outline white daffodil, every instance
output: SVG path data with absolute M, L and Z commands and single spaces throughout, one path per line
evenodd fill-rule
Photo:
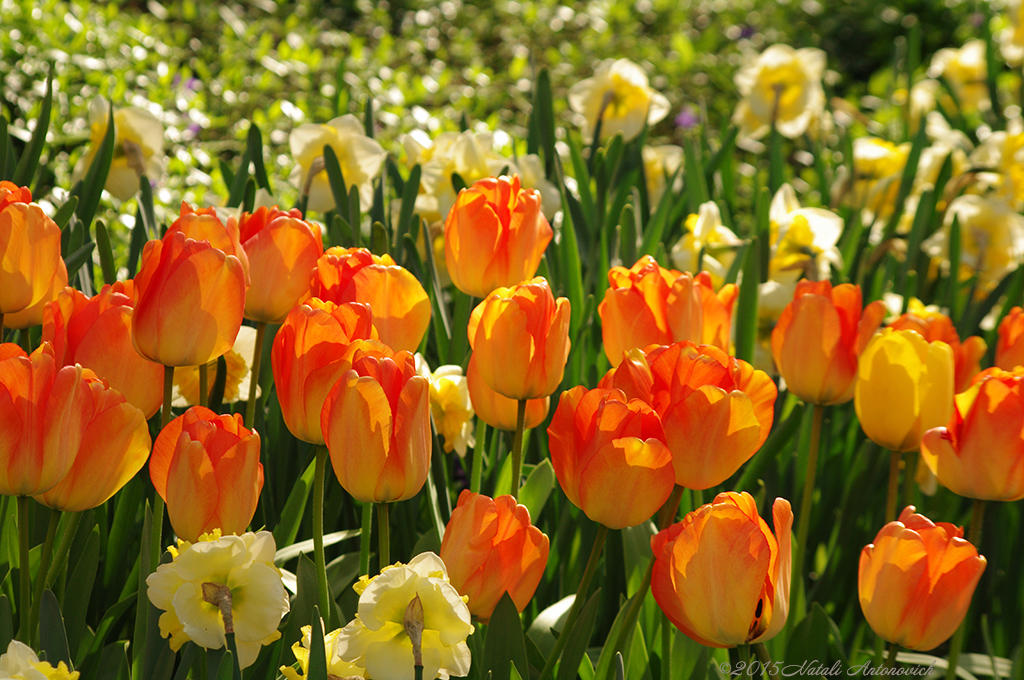
M 853 141 L 853 175 L 851 179 L 844 165 L 837 176 L 834 186 L 838 193 L 833 198 L 842 199 L 844 203 L 862 211 L 862 220 L 869 225 L 877 219 L 884 219 L 893 212 L 903 171 L 909 155 L 911 145 L 907 143 L 899 145 L 874 137 L 861 137 Z
M 273 564 L 276 549 L 273 535 L 266 531 L 221 537 L 218 529 L 211 534 L 204 534 L 195 544 L 179 540 L 178 546 L 169 548 L 174 558 L 171 563 L 161 565 L 147 579 L 149 601 L 164 612 L 159 619 L 160 635 L 169 638 L 170 648 L 176 652 L 187 640 L 207 649 L 218 649 L 225 645 L 227 632 L 234 632 L 240 668 L 246 668 L 255 662 L 261 646 L 272 643 L 280 637 L 278 627 L 282 618 L 290 610 L 280 571 Z
M 236 401 L 248 399 L 252 373 L 251 364 L 255 350 L 256 328 L 240 326 L 233 348 L 223 355 L 227 368 L 226 378 L 222 403 L 232 403 Z M 172 406 L 182 408 L 199 404 L 199 366 L 177 367 L 174 371 L 172 398 Z M 209 387 L 212 390 L 219 360 L 215 359 L 207 364 Z M 261 388 L 257 385 L 257 398 L 261 392 Z
M 671 255 L 674 267 L 680 271 L 689 272 L 708 271 L 716 290 L 721 287 L 735 257 L 735 249 L 744 242 L 732 231 L 723 225 L 719 208 L 713 201 L 700 204 L 698 213 L 687 218 L 685 225 L 687 231 L 672 248 Z
M 1019 66 L 1024 60 L 1024 3 L 1019 0 L 1010 0 L 1005 7 L 1006 15 L 1009 20 L 1009 25 L 998 34 L 998 38 L 1003 57 L 1011 66 Z
M 987 82 L 987 62 L 985 41 L 980 40 L 971 40 L 959 48 L 944 48 L 937 51 L 934 55 L 928 70 L 928 76 L 933 79 L 941 76 L 946 80 L 957 97 L 961 110 L 967 112 L 986 110 L 991 107 Z
M 475 446 L 475 437 L 473 427 L 474 412 L 468 389 L 468 381 L 459 365 L 442 365 L 432 372 L 422 355 L 418 353 L 415 356 L 417 373 L 428 380 L 430 385 L 430 404 L 433 421 L 439 435 L 443 436 L 446 453 L 456 451 L 460 457 L 465 456 L 467 448 Z
M 80 675 L 78 671 L 70 672 L 64 662 L 59 662 L 55 669 L 49 662 L 41 661 L 33 650 L 22 642 L 15 640 L 11 640 L 5 654 L 0 655 L 0 680 L 78 680 Z
M 682 175 L 678 172 L 682 166 L 684 157 L 683 149 L 675 145 L 664 145 L 660 146 L 643 146 L 642 155 L 650 208 L 652 212 L 657 208 L 667 188 L 668 179 L 676 178 L 671 189 L 678 192 L 682 186 Z
M 627 59 L 609 60 L 599 63 L 592 77 L 578 82 L 571 87 L 568 95 L 570 108 L 583 119 L 583 133 L 588 142 L 593 136 L 599 120 L 601 121 L 601 140 L 609 139 L 619 132 L 627 142 L 638 136 L 646 124 L 653 125 L 665 118 L 669 111 L 670 105 L 667 98 L 650 88 L 647 75 L 641 67 Z
M 794 282 L 803 275 L 812 280 L 822 280 L 830 278 L 830 266 L 842 267 L 842 258 L 836 245 L 844 227 L 843 219 L 827 209 L 801 207 L 792 186 L 785 183 L 774 196 L 769 209 L 769 217 L 773 238 L 769 277 L 776 280 Z
M 385 157 L 385 152 L 379 143 L 365 134 L 364 127 L 354 115 L 347 114 L 323 124 L 304 124 L 294 129 L 289 136 L 289 146 L 296 163 L 290 178 L 302 193 L 308 193 L 308 210 L 324 212 L 334 209 L 335 203 L 326 170 L 323 164 L 324 146 L 330 146 L 337 156 L 347 191 L 352 186 L 358 187 L 361 208 L 365 210 L 371 204 L 373 196 L 372 180 L 380 173 Z
M 1018 209 L 1024 206 L 1024 122 L 1019 116 L 1008 121 L 1006 130 L 994 132 L 971 153 L 970 162 L 973 167 L 991 169 L 991 172 L 984 172 L 977 175 L 983 189 L 989 189 L 1007 200 Z
M 157 117 L 148 111 L 138 107 L 129 107 L 114 110 L 114 153 L 104 189 L 123 202 L 135 195 L 140 187 L 140 176 L 144 175 L 151 180 L 158 179 L 162 172 L 164 127 Z M 73 183 L 84 178 L 105 136 L 110 113 L 110 104 L 105 98 L 96 98 L 90 103 L 89 112 L 91 131 L 89 148 L 76 164 L 72 178 Z
M 772 125 L 785 137 L 794 138 L 803 134 L 814 119 L 820 117 L 824 109 L 825 98 L 821 81 L 826 65 L 825 51 L 813 48 L 795 49 L 786 45 L 772 45 L 759 55 L 754 62 L 739 70 L 733 79 L 742 98 L 731 120 L 740 127 L 740 139 L 759 139 L 769 132 Z
M 354 676 L 365 676 L 365 669 L 357 665 L 345 662 L 338 657 L 333 655 L 335 641 L 341 632 L 340 628 L 324 634 L 324 648 L 326 655 L 326 665 L 329 678 L 346 678 Z M 312 633 L 312 626 L 307 625 L 301 627 L 302 639 L 292 645 L 292 651 L 301 668 L 301 674 L 293 666 L 283 666 L 279 669 L 287 680 L 303 680 L 308 677 L 309 655 L 311 647 Z M 324 628 L 321 620 L 321 630 Z

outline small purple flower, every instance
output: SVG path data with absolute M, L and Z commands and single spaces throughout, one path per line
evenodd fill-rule
M 752 26 L 746 23 L 741 30 L 740 39 L 749 39 L 753 37 L 756 33 L 756 29 Z
M 681 112 L 676 116 L 675 121 L 676 126 L 681 128 L 688 129 L 695 127 L 699 123 L 699 119 L 695 110 L 689 106 L 684 106 Z

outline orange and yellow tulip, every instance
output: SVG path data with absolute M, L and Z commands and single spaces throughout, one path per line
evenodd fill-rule
M 1024 498 L 1024 366 L 1008 372 L 995 367 L 976 375 L 972 387 L 955 397 L 954 411 L 947 426 L 927 430 L 921 440 L 921 458 L 943 485 L 960 496 L 983 500 L 1015 501 Z
M 166 503 L 170 522 L 179 537 L 195 543 L 202 534 L 218 529 L 225 534 L 241 534 L 245 531 L 255 512 L 264 480 L 260 454 L 260 439 L 257 433 L 244 427 L 242 414 L 218 415 L 206 407 L 194 406 L 166 425 L 157 437 L 150 460 L 150 477 L 157 492 Z
M 976 586 L 986 566 L 986 560 L 971 543 L 963 539 L 963 529 L 947 523 L 934 523 L 924 516 L 914 513 L 914 506 L 907 506 L 896 520 L 885 525 L 872 543 L 864 547 L 860 556 L 858 579 L 859 598 L 865 618 L 876 634 L 887 641 L 912 650 L 927 651 L 936 647 L 953 635 L 966 613 Z
M 628 399 L 619 389 L 589 389 L 579 385 L 562 393 L 559 403 L 548 429 L 551 460 L 559 483 L 569 500 L 594 521 L 613 529 L 635 526 L 649 519 L 668 499 L 674 486 L 672 460 L 660 419 L 651 407 L 637 399 Z
M 301 440 L 315 444 L 324 444 L 320 419 L 325 399 L 333 386 L 350 365 L 345 356 L 350 344 L 359 339 L 377 339 L 377 333 L 373 325 L 370 308 L 364 304 L 354 303 L 336 304 L 313 298 L 292 310 L 275 336 L 271 354 L 273 378 L 285 423 L 294 436 Z
M 1001 320 L 998 329 L 998 339 L 995 356 L 995 366 L 1005 370 L 1012 370 L 1018 366 L 1024 366 L 1024 310 L 1019 306 L 1011 309 L 1009 313 Z
M 67 283 L 67 274 L 61 256 L 61 231 L 54 221 L 45 214 L 40 206 L 31 202 L 31 191 L 26 187 L 19 187 L 10 181 L 1 181 L 0 186 L 0 317 L 38 305 L 48 294 L 51 300 Z M 8 327 L 14 327 L 10 319 L 4 319 L 3 324 Z M 63 272 L 63 281 L 54 281 L 59 278 Z
M 256 322 L 281 323 L 293 308 L 310 297 L 310 275 L 324 251 L 320 227 L 301 219 L 301 212 L 296 209 L 287 211 L 275 208 L 261 207 L 253 213 L 243 213 L 239 222 L 241 244 L 248 258 L 251 269 L 258 274 L 252 278 L 251 285 L 246 295 L 245 317 Z
M 368 249 L 331 247 L 318 259 L 312 278 L 311 295 L 335 303 L 358 302 L 368 304 L 372 310 L 374 326 L 379 334 L 380 340 L 395 350 L 416 351 L 429 327 L 431 308 L 429 298 L 417 279 L 407 270 L 397 265 L 389 255 L 375 256 Z
M 514 432 L 517 428 L 518 402 L 495 392 L 482 379 L 476 365 L 475 354 L 471 354 L 467 370 L 467 386 L 474 411 L 479 418 L 489 425 L 498 429 Z M 550 404 L 550 396 L 527 400 L 524 423 L 524 429 L 532 429 L 541 424 L 547 416 Z
M 570 347 L 569 335 L 570 303 L 564 298 L 554 299 L 547 281 L 540 276 L 508 288 L 499 288 L 490 293 L 472 312 L 467 331 L 481 378 L 494 391 L 511 399 L 537 399 L 553 394 L 561 382 Z
M 533 277 L 553 232 L 541 210 L 541 198 L 538 191 L 521 188 L 519 175 L 513 174 L 511 178 L 505 176 L 484 178 L 460 192 L 445 221 L 445 261 L 448 273 L 457 288 L 471 296 L 483 298 L 496 288 L 511 286 Z
M 351 368 L 340 377 L 325 400 L 321 416 L 321 426 L 334 470 L 343 488 L 358 501 L 380 503 L 406 500 L 416 495 L 424 484 L 430 467 L 431 449 L 431 434 L 429 418 L 429 380 L 417 374 L 413 355 L 404 351 L 395 352 L 392 359 L 386 352 L 364 350 L 361 345 L 350 350 Z
M 706 646 L 724 648 L 765 641 L 777 635 L 784 627 L 788 614 L 791 572 L 791 529 L 793 517 L 789 501 L 778 497 L 773 504 L 774 536 L 758 513 L 756 503 L 748 493 L 720 493 L 714 501 L 691 512 L 680 522 L 656 534 L 650 541 L 655 559 L 651 582 L 652 594 L 666 616 L 688 637 Z
M 234 217 L 229 218 L 226 224 L 221 221 L 213 207 L 195 208 L 183 200 L 179 217 L 172 223 L 162 238 L 165 242 L 170 234 L 180 232 L 190 239 L 207 242 L 213 247 L 228 255 L 236 257 L 240 262 L 245 273 L 246 286 L 249 285 L 250 266 L 246 251 L 242 246 L 238 222 Z
M 853 397 L 859 356 L 879 326 L 885 313 L 884 305 L 877 300 L 863 308 L 860 286 L 842 284 L 833 288 L 830 282 L 801 280 L 797 285 L 793 301 L 783 310 L 771 335 L 771 349 L 777 367 L 789 391 L 807 403 L 825 405 L 845 403 Z
M 450 582 L 461 595 L 469 597 L 468 605 L 471 613 L 483 623 L 487 623 L 502 596 L 507 591 L 519 611 L 523 611 L 533 596 L 544 572 L 549 553 L 549 539 L 539 528 L 532 526 L 529 510 L 510 495 L 501 496 L 495 499 L 463 489 L 446 528 L 440 551 L 440 557 L 447 567 Z
M 949 345 L 953 352 L 955 369 L 954 382 L 955 393 L 959 393 L 967 389 L 974 375 L 980 371 L 980 362 L 987 349 L 986 341 L 978 336 L 971 336 L 961 342 L 959 335 L 950 318 L 941 312 L 928 310 L 917 298 L 912 298 L 908 305 L 908 311 L 888 326 L 897 330 L 915 330 L 928 342 L 942 341 Z

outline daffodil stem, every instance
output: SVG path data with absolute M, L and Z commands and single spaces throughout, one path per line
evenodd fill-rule
M 514 499 L 518 500 L 519 489 L 521 477 L 522 463 L 522 446 L 526 407 L 527 403 L 526 399 L 518 399 L 517 424 L 512 451 L 512 465 L 511 494 Z
M 891 669 L 895 667 L 896 659 L 898 651 L 899 645 L 895 643 L 890 643 L 888 646 L 888 650 L 885 662 L 882 668 Z
M 799 585 L 803 576 L 806 551 L 806 544 L 810 518 L 818 459 L 824 411 L 824 405 L 814 404 L 813 411 L 808 456 L 808 461 L 798 520 L 796 553 L 791 588 L 790 605 L 795 610 Z M 799 612 L 794 620 L 795 624 L 802 616 L 803 612 Z
M 30 500 L 28 496 L 17 496 L 19 543 L 20 548 L 19 559 L 20 593 L 19 597 L 20 639 L 28 644 L 31 642 L 31 578 L 29 564 L 30 539 L 29 534 L 29 504 Z
M 61 513 L 51 509 L 46 537 L 40 555 L 40 559 L 32 601 L 32 605 L 30 617 L 30 636 L 34 647 L 38 641 L 36 631 L 40 610 L 40 602 L 45 586 L 48 571 L 53 554 L 53 546 Z
M 252 370 L 249 387 L 249 393 L 246 407 L 245 424 L 246 428 L 253 429 L 256 410 L 257 393 L 261 369 L 262 352 L 267 322 L 258 322 L 256 328 L 255 346 L 252 361 Z
M 595 574 L 609 529 L 603 525 L 599 525 L 592 549 L 571 608 L 553 649 L 546 661 L 539 680 L 549 680 L 553 672 L 554 666 L 561 654 L 567 642 L 576 619 L 585 603 L 589 588 Z
M 750 645 L 768 674 L 770 680 L 778 680 L 779 677 L 778 670 L 775 666 L 767 649 L 763 642 L 760 642 Z
M 360 576 L 369 575 L 370 552 L 373 511 L 373 504 L 368 502 L 363 504 L 361 528 L 360 541 Z
M 382 503 L 376 503 L 378 522 L 379 562 L 379 567 L 381 570 L 386 566 L 390 565 L 390 542 L 389 519 L 389 505 L 386 501 Z
M 324 533 L 323 511 L 324 499 L 324 489 L 328 451 L 326 445 L 321 444 L 316 447 L 313 498 L 313 526 L 314 558 L 316 573 L 319 608 L 328 622 L 331 617 L 330 600 L 328 589 L 323 537 Z
M 886 506 L 885 522 L 887 523 L 895 520 L 897 515 L 897 509 L 899 482 L 899 471 L 900 467 L 901 453 L 897 451 L 890 451 L 889 479 Z
M 951 639 L 948 657 L 948 666 L 946 676 L 947 680 L 955 680 L 956 676 L 956 671 L 964 640 L 969 610 Z M 968 540 L 980 553 L 980 545 L 985 506 L 985 501 L 977 499 L 973 502 L 971 523 L 969 529 Z
M 204 363 L 198 367 L 199 375 L 199 405 L 205 407 L 209 405 L 209 385 L 208 364 Z

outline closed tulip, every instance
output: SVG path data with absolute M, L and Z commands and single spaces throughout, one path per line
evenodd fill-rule
M 860 357 L 854 397 L 855 408 L 863 430 L 874 442 L 893 451 L 910 451 L 918 448 L 922 434 L 929 429 L 946 423 L 952 413 L 954 369 L 952 349 L 946 343 L 939 341 L 929 343 L 915 331 L 899 331 L 887 328 L 871 340 Z
M 168 424 L 157 437 L 150 460 L 150 477 L 157 492 L 166 503 L 170 522 L 179 538 L 194 542 L 202 535 L 219 528 L 223 534 L 241 534 L 245 531 L 255 512 L 264 480 L 260 454 L 260 439 L 257 433 L 244 427 L 242 414 L 218 415 L 206 407 L 194 406 Z
M 790 392 L 807 403 L 825 405 L 845 403 L 852 398 L 857 374 L 858 358 L 872 336 L 878 328 L 885 313 L 884 305 L 876 300 L 863 309 L 860 287 L 849 284 L 842 284 L 833 288 L 829 281 L 812 282 L 802 279 L 797 285 L 793 301 L 782 312 L 771 336 L 771 348 L 776 365 Z
M 785 625 L 788 614 L 791 572 L 791 529 L 793 518 L 790 502 L 778 497 L 773 504 L 774 535 L 758 514 L 756 503 L 748 493 L 720 493 L 714 501 L 691 512 L 680 522 L 656 534 L 650 541 L 655 559 L 651 581 L 652 594 L 666 616 L 688 637 L 706 646 L 724 648 L 765 641 L 777 635 Z
M 948 316 L 934 309 L 927 308 L 917 298 L 911 298 L 908 304 L 908 310 L 888 326 L 897 330 L 915 330 L 929 343 L 941 341 L 949 345 L 953 353 L 954 363 L 954 392 L 959 393 L 968 388 L 973 377 L 981 370 L 980 362 L 987 349 L 987 343 L 980 336 L 970 336 L 961 342 L 958 332 Z M 999 349 L 997 345 L 997 366 L 999 355 Z M 1009 369 L 1010 367 L 1000 365 L 1000 367 Z
M 497 288 L 472 311 L 467 331 L 481 377 L 485 383 L 495 391 L 511 399 L 534 399 L 552 395 L 561 382 L 570 347 L 569 332 L 570 306 L 566 298 L 554 299 L 547 281 L 541 277 L 507 288 Z
M 569 500 L 594 521 L 613 529 L 635 526 L 649 519 L 667 500 L 674 486 L 672 459 L 658 415 L 645 403 L 636 399 L 628 400 L 621 391 L 614 389 L 593 389 L 578 386 L 562 393 L 559 403 L 548 430 L 551 459 L 558 481 Z
M 518 402 L 495 392 L 482 379 L 476 364 L 475 354 L 471 354 L 467 370 L 467 386 L 472 406 L 477 416 L 487 424 L 498 429 L 515 432 L 517 426 Z M 550 396 L 527 400 L 524 423 L 524 429 L 532 429 L 541 424 L 547 416 L 550 405 Z
M 1024 498 L 1024 389 L 1024 367 L 1019 367 L 1010 373 L 994 367 L 979 374 L 970 388 L 955 397 L 954 412 L 947 426 L 928 430 L 921 439 L 921 455 L 925 463 L 943 485 L 958 495 L 981 500 L 1015 501 Z
M 113 388 L 122 393 L 127 401 L 141 410 L 147 418 L 152 417 L 161 406 L 163 395 L 162 390 L 164 371 L 161 365 L 145 359 L 134 350 L 132 339 L 132 325 L 134 284 L 131 280 L 106 285 L 91 299 L 73 288 L 65 288 L 54 302 L 44 310 L 42 339 L 53 343 L 57 362 L 68 367 L 78 364 L 93 371 Z
M 36 498 L 42 504 L 58 510 L 77 512 L 97 507 L 113 496 L 144 466 L 149 457 L 152 442 L 143 412 L 127 401 L 120 392 L 109 387 L 105 381 L 95 377 L 88 379 L 83 393 L 90 405 L 88 423 L 72 467 L 56 486 Z
M 513 174 L 511 178 L 506 176 L 485 178 L 460 192 L 445 221 L 445 261 L 449 275 L 458 289 L 472 296 L 483 298 L 496 288 L 510 286 L 533 277 L 553 233 L 541 210 L 541 199 L 538 192 L 521 188 L 519 175 Z
M 1000 322 L 998 329 L 998 339 L 995 357 L 995 366 L 1008 371 L 1018 366 L 1024 366 L 1024 310 L 1019 306 L 1013 308 Z
M 532 525 L 529 511 L 509 494 L 493 499 L 487 496 L 463 490 L 448 522 L 440 550 L 440 556 L 448 569 L 450 582 L 461 595 L 467 596 L 470 613 L 486 624 L 501 598 L 507 591 L 519 611 L 523 611 L 533 596 L 544 572 L 549 552 L 549 539 L 541 530 Z
M 350 344 L 359 339 L 377 339 L 377 333 L 372 323 L 371 312 L 367 305 L 356 303 L 336 304 L 313 298 L 293 309 L 275 336 L 271 356 L 273 378 L 285 423 L 293 435 L 301 440 L 315 444 L 324 444 L 320 421 L 324 402 L 333 385 L 350 366 L 344 358 Z
M 180 232 L 169 233 L 162 241 L 149 241 L 143 251 L 141 267 L 134 281 L 132 338 L 136 351 L 149 360 L 168 366 L 194 366 L 204 364 L 228 351 L 232 346 L 243 318 L 246 283 L 245 271 L 239 259 L 212 246 L 207 242 L 190 239 Z
M 859 600 L 866 620 L 879 637 L 906 648 L 919 651 L 930 651 L 952 636 L 965 616 L 976 586 L 986 566 L 986 560 L 971 543 L 963 539 L 963 530 L 948 523 L 934 523 L 924 516 L 914 513 L 914 506 L 907 506 L 897 520 L 885 525 L 872 543 L 864 547 L 860 556 L 858 579 Z
M 61 367 L 57 364 L 52 346 L 44 342 L 30 357 L 17 344 L 0 343 L 0 494 L 22 496 L 42 494 L 55 486 L 71 469 L 83 438 L 91 413 L 91 404 L 81 367 Z
M 183 200 L 179 216 L 170 226 L 162 239 L 167 241 L 167 235 L 177 232 L 184 233 L 187 238 L 199 241 L 207 241 L 210 245 L 228 255 L 236 257 L 242 265 L 246 278 L 246 286 L 249 286 L 249 275 L 250 267 L 246 251 L 242 246 L 238 222 L 234 217 L 223 223 L 213 207 L 195 208 Z
M 26 187 L 20 187 L 8 181 L 1 181 L 0 186 L 0 322 L 11 328 L 11 322 L 1 317 L 35 306 L 47 295 L 55 296 L 68 281 L 61 255 L 61 231 L 54 221 L 47 216 L 39 205 L 31 202 L 31 191 Z M 63 282 L 56 285 L 53 280 L 63 272 Z
M 333 247 L 327 250 L 317 263 L 312 280 L 312 296 L 337 303 L 356 302 L 368 304 L 372 310 L 373 322 L 381 341 L 396 350 L 416 351 L 430 324 L 431 308 L 429 298 L 417 279 L 407 270 L 397 265 L 389 255 L 376 256 L 366 249 Z
M 673 281 L 666 303 L 666 309 L 673 342 L 691 341 L 696 344 L 710 345 L 728 352 L 730 347 L 732 308 L 740 290 L 733 284 L 725 284 L 717 293 L 714 289 L 710 273 L 702 271 L 695 276 L 685 272 Z
M 275 208 L 261 207 L 253 213 L 243 213 L 239 222 L 241 244 L 248 258 L 252 271 L 257 272 L 246 295 L 245 317 L 251 320 L 266 323 L 281 323 L 294 306 L 310 297 L 310 274 L 324 250 L 320 228 L 316 225 L 303 220 L 298 210 L 285 211 Z
M 429 382 L 417 374 L 413 355 L 407 352 L 396 352 L 393 358 L 357 349 L 353 352 L 351 368 L 343 374 L 327 396 L 321 416 L 321 425 L 334 470 L 343 488 L 359 501 L 380 503 L 406 500 L 416 495 L 424 484 L 430 467 L 431 439 L 429 416 Z

